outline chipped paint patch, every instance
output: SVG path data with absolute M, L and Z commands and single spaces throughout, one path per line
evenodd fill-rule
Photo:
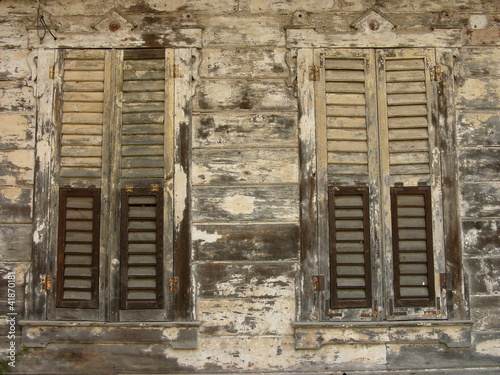
M 477 352 L 483 354 L 495 356 L 500 356 L 500 341 L 498 340 L 490 340 L 479 343 L 476 347 Z
M 224 210 L 233 214 L 250 214 L 254 212 L 255 208 L 255 197 L 253 197 L 242 195 L 234 195 L 224 199 L 222 206 Z
M 192 230 L 192 240 L 193 242 L 198 241 L 205 243 L 205 242 L 212 243 L 217 242 L 218 240 L 223 238 L 223 236 L 216 233 L 217 232 L 211 233 L 210 232 L 201 230 L 195 226 Z

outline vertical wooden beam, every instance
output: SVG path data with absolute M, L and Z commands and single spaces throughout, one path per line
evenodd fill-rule
M 313 49 L 300 49 L 297 54 L 297 74 L 299 106 L 299 147 L 300 169 L 300 186 L 301 254 L 301 270 L 299 274 L 296 300 L 298 301 L 297 312 L 297 320 L 302 321 L 311 321 L 319 319 L 318 302 L 318 292 L 313 292 L 313 276 L 317 271 L 317 249 L 318 245 L 317 226 L 317 191 L 316 182 L 321 176 L 317 176 L 316 149 L 315 97 L 314 92 L 314 82 L 309 79 L 309 72 L 314 63 Z
M 55 61 L 55 50 L 38 50 L 38 57 L 36 95 L 37 101 L 35 160 L 33 216 L 34 230 L 32 252 L 33 265 L 32 272 L 32 282 L 28 283 L 30 290 L 27 306 L 27 315 L 30 319 L 43 320 L 47 319 L 47 292 L 42 291 L 42 276 L 48 272 L 48 253 L 50 238 L 50 201 L 46 198 L 50 196 L 51 186 L 51 135 L 53 131 L 53 114 L 52 110 L 54 82 L 51 77 Z
M 194 305 L 193 294 L 190 263 L 191 255 L 191 147 L 192 98 L 191 81 L 192 53 L 190 48 L 175 49 L 175 106 L 174 110 L 175 128 L 174 175 L 175 175 L 174 196 L 174 275 L 179 278 L 179 285 L 178 290 L 174 292 L 174 320 L 182 321 L 194 319 L 192 306 Z
M 451 275 L 452 285 L 446 285 L 449 319 L 465 319 L 469 317 L 468 304 L 468 298 L 465 294 L 464 276 L 462 265 L 462 251 L 458 177 L 458 163 L 456 119 L 456 110 L 453 99 L 456 98 L 454 82 L 455 64 L 454 51 L 450 49 L 438 49 L 436 51 L 436 59 L 442 70 L 442 79 L 438 84 L 438 105 L 439 117 L 438 136 L 440 143 L 442 169 L 443 209 L 443 219 L 446 262 L 446 273 Z

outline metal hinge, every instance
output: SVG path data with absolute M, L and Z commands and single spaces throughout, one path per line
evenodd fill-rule
M 313 276 L 313 290 L 316 291 L 321 292 L 319 291 L 324 291 L 325 285 L 325 279 L 324 275 L 317 275 Z
M 42 290 L 44 291 L 48 291 L 52 290 L 52 277 L 50 276 L 43 276 L 42 279 Z
M 126 185 L 125 188 L 126 192 L 133 192 L 134 188 L 134 186 L 132 185 Z
M 360 316 L 363 317 L 369 317 L 374 318 L 378 317 L 378 302 L 379 301 L 375 300 L 373 302 L 373 309 L 371 313 L 361 313 Z
M 173 278 L 169 278 L 169 291 L 172 292 L 177 292 L 179 289 L 179 278 L 177 277 L 171 277 Z
M 430 77 L 431 81 L 441 81 L 442 79 L 442 71 L 441 66 L 432 66 L 434 67 L 430 67 Z
M 309 80 L 312 81 L 318 81 L 320 80 L 321 66 L 312 66 L 310 69 L 309 76 Z

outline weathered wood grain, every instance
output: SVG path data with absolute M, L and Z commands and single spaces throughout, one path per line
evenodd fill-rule
M 458 88 L 456 101 L 458 106 L 464 108 L 492 109 L 496 109 L 500 107 L 500 80 L 487 77 L 483 77 L 481 78 L 470 78 L 466 79 L 463 85 Z
M 19 149 L 34 148 L 34 137 L 35 123 L 33 115 L 29 113 L 0 113 L 0 149 Z
M 471 295 L 491 295 L 496 294 L 500 287 L 500 258 L 496 257 L 484 257 L 480 258 L 468 258 L 464 259 L 464 269 L 468 274 L 472 276 L 469 281 L 470 291 Z
M 0 112 L 24 112 L 34 110 L 35 101 L 32 87 L 26 86 L 24 81 L 0 81 L 0 97 L 2 97 L 2 101 L 0 103 Z
M 470 256 L 485 256 L 489 255 L 494 256 L 500 254 L 500 220 L 467 220 L 462 221 L 463 239 L 463 250 L 465 255 Z
M 28 64 L 28 55 L 29 51 L 25 49 L 3 49 L 0 58 L 0 80 L 8 80 L 25 79 L 31 76 L 31 72 L 30 68 Z
M 290 262 L 266 263 L 251 263 L 244 262 L 231 264 L 223 263 L 200 263 L 193 266 L 193 271 L 200 284 L 199 296 L 203 298 L 254 298 L 279 299 L 288 297 L 291 298 L 295 294 L 294 285 L 294 278 L 297 271 L 296 263 Z
M 246 337 L 293 335 L 293 329 L 289 322 L 294 310 L 294 303 L 292 299 L 264 299 L 260 300 L 236 299 L 200 298 L 197 303 L 200 319 L 204 323 L 200 330 L 203 335 L 220 337 L 223 336 L 248 336 Z
M 285 147 L 295 147 L 297 144 L 297 115 L 294 113 L 278 113 L 268 114 L 232 112 L 221 112 L 193 116 L 193 147 L 217 147 L 221 148 L 230 147 L 270 147 L 274 146 Z
M 257 222 L 261 221 L 268 222 L 278 221 L 287 222 L 297 222 L 298 218 L 299 210 L 296 204 L 298 197 L 298 186 L 282 185 L 264 187 L 260 186 L 252 187 L 193 187 L 193 222 L 249 222 L 253 221 Z
M 471 146 L 495 146 L 500 145 L 500 112 L 496 111 L 491 112 L 460 112 L 458 116 L 457 136 L 459 144 L 464 147 Z
M 500 216 L 500 205 L 497 198 L 500 196 L 500 183 L 496 182 L 492 182 L 490 183 L 464 183 L 461 188 L 462 206 L 462 216 L 467 217 L 493 217 Z
M 500 54 L 497 49 L 489 47 L 470 47 L 461 49 L 461 77 L 487 77 L 498 76 L 500 73 Z
M 241 80 L 210 80 L 206 79 L 200 84 L 196 95 L 193 102 L 193 108 L 195 111 L 218 110 L 235 110 L 290 111 L 296 110 L 297 106 L 296 100 L 293 95 L 293 90 L 289 88 L 280 80 L 247 81 Z
M 193 151 L 193 176 L 192 181 L 193 185 L 226 185 L 249 184 L 284 183 L 298 183 L 298 156 L 297 149 L 256 149 L 216 150 L 198 149 Z
M 276 17 L 262 17 L 256 18 L 251 15 L 243 15 L 239 17 L 220 16 L 210 17 L 205 24 L 206 28 L 203 34 L 203 42 L 205 47 L 219 46 L 223 45 L 224 47 L 233 46 L 245 46 L 249 47 L 260 46 L 273 46 L 280 47 L 285 45 L 285 36 L 280 27 L 280 23 Z M 289 17 L 283 17 L 283 21 Z
M 30 223 L 32 218 L 32 201 L 33 191 L 31 188 L 23 187 L 2 187 L 0 190 L 0 207 L 3 207 L 0 211 L 0 222 L 5 223 Z
M 288 73 L 288 68 L 285 62 L 285 56 L 286 50 L 283 48 L 261 48 L 257 49 L 239 48 L 230 49 L 222 48 L 207 48 L 203 50 L 203 59 L 200 68 L 200 76 L 210 78 L 220 77 L 249 78 L 270 78 L 287 77 Z
M 487 148 L 466 148 L 461 150 L 459 158 L 460 160 L 460 170 L 461 178 L 465 181 L 495 181 L 500 180 L 500 147 L 489 147 Z
M 194 226 L 192 243 L 194 254 L 194 259 L 201 261 L 218 261 L 241 260 L 260 261 L 271 260 L 285 260 L 298 259 L 299 253 L 299 227 L 295 224 L 259 224 L 237 225 L 204 225 L 200 224 Z
M 497 295 L 489 295 L 475 296 L 471 296 L 471 316 L 478 330 L 487 331 L 498 331 L 500 328 L 500 317 L 498 313 L 500 306 L 500 300 Z
M 17 261 L 15 262 L 29 261 L 31 258 L 32 224 L 0 224 L 0 261 Z
M 33 183 L 34 173 L 34 150 L 6 150 L 1 152 L 0 157 L 0 185 L 10 185 L 12 186 L 29 185 Z

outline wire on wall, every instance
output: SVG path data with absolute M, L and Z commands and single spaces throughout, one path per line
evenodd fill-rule
M 37 33 L 40 40 L 40 43 L 42 43 L 48 31 L 48 33 L 55 39 L 53 40 L 58 40 L 50 29 L 45 20 L 42 12 L 41 5 L 39 0 L 36 0 L 38 4 L 37 13 Z M 43 28 L 43 32 L 42 34 L 42 30 Z

